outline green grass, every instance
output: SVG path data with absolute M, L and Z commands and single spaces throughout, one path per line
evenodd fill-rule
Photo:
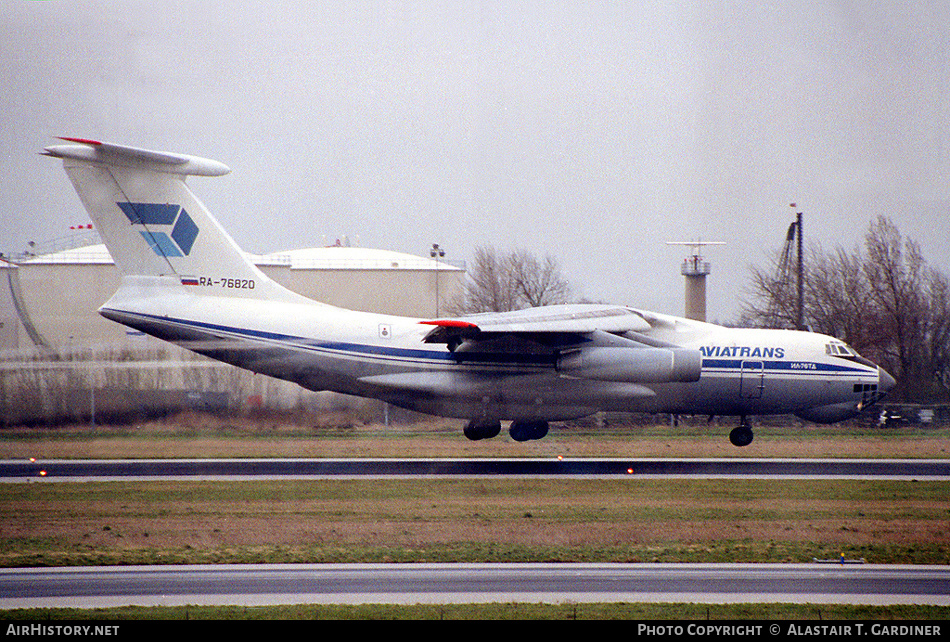
M 845 556 L 875 563 L 950 564 L 950 499 L 945 482 L 818 480 L 429 480 L 345 480 L 206 482 L 190 481 L 0 484 L 0 566 L 38 566 L 128 564 L 364 562 L 518 562 L 541 561 L 622 562 L 801 562 Z M 244 537 L 246 528 L 259 529 L 260 539 L 249 543 Z M 313 525 L 302 535 L 291 527 L 301 523 Z M 192 536 L 183 543 L 176 528 Z
M 809 424 L 786 418 L 759 418 L 755 426 L 756 441 L 750 447 L 738 449 L 728 446 L 728 434 L 735 422 L 730 418 L 719 418 L 711 424 L 701 417 L 687 417 L 678 425 L 631 421 L 629 417 L 608 417 L 602 425 L 591 419 L 554 423 L 546 440 L 517 445 L 505 436 L 472 444 L 462 436 L 462 421 L 438 420 L 391 426 L 357 421 L 352 417 L 327 417 L 302 413 L 276 413 L 261 417 L 223 417 L 187 413 L 154 421 L 116 426 L 78 425 L 0 429 L 0 454 L 5 457 L 46 456 L 81 458 L 92 456 L 110 457 L 109 448 L 125 457 L 266 457 L 301 456 L 330 457 L 382 456 L 391 457 L 547 457 L 560 454 L 603 457 L 660 456 L 789 457 L 813 456 L 950 458 L 950 426 L 878 428 L 870 417 L 828 426 Z M 797 446 L 808 445 L 805 453 Z
M 499 544 L 471 542 L 384 547 L 272 544 L 198 549 L 190 546 L 116 551 L 50 541 L 12 555 L 3 552 L 5 565 L 37 567 L 54 566 L 146 565 L 169 564 L 252 564 L 339 563 L 502 563 L 559 562 L 608 563 L 808 563 L 816 559 L 836 560 L 844 551 L 848 559 L 860 559 L 879 564 L 948 564 L 948 556 L 943 545 L 862 545 L 763 543 L 750 540 L 726 540 L 704 544 L 622 545 L 610 546 L 558 546 Z
M 447 496 L 460 499 L 531 498 L 554 500 L 583 499 L 577 506 L 592 504 L 609 510 L 617 507 L 593 501 L 594 497 L 604 500 L 621 497 L 648 498 L 661 506 L 673 501 L 725 501 L 742 502 L 740 508 L 756 498 L 779 501 L 840 502 L 839 509 L 857 509 L 860 502 L 895 503 L 917 501 L 950 502 L 946 481 L 754 479 L 554 479 L 536 478 L 514 479 L 483 478 L 471 479 L 436 479 L 351 479 L 207 481 L 178 481 L 51 483 L 0 484 L 0 506 L 13 501 L 76 503 L 115 501 L 153 506 L 184 501 L 211 503 L 230 501 L 337 501 L 341 507 L 355 499 L 374 500 L 446 500 Z M 804 510 L 815 511 L 813 504 Z

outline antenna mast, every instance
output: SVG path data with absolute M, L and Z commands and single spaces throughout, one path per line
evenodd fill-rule
M 803 253 L 803 215 L 801 211 L 796 211 L 797 240 L 797 329 L 800 330 L 805 330 L 804 319 L 804 276 Z M 791 207 L 797 209 L 796 203 L 792 203 Z

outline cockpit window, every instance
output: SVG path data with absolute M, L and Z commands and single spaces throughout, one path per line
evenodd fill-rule
M 826 344 L 826 352 L 828 355 L 846 359 L 850 361 L 862 364 L 871 368 L 877 368 L 876 364 L 861 356 L 852 348 L 843 342 L 838 341 Z
M 857 355 L 850 347 L 845 344 L 839 343 L 830 343 L 826 345 L 826 353 L 832 356 L 849 357 L 856 357 Z

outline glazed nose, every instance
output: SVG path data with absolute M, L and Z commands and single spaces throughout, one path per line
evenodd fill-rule
M 879 366 L 878 368 L 879 374 L 879 382 L 878 387 L 879 391 L 888 392 L 896 385 L 896 381 L 889 373 Z

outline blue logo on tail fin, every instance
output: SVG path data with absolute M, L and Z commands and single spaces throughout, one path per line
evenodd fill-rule
M 146 229 L 139 232 L 157 255 L 167 257 L 181 257 L 189 254 L 200 230 L 184 208 L 176 204 L 118 202 L 117 204 L 133 225 L 143 225 Z M 172 226 L 170 234 L 155 229 L 156 226 Z

